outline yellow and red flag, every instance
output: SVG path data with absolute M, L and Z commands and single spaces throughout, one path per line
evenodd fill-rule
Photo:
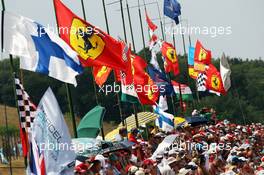
M 110 68 L 122 70 L 126 70 L 126 64 L 122 54 L 123 54 L 123 46 L 122 42 L 116 40 L 98 28 L 87 22 L 83 20 L 76 15 L 59 0 L 54 0 L 54 5 L 56 10 L 56 14 L 57 20 L 59 27 L 59 32 L 62 39 L 67 43 L 79 54 L 79 58 L 82 65 L 86 67 L 91 66 L 106 66 Z
M 210 64 L 206 71 L 206 77 L 207 75 L 206 83 L 207 89 L 214 93 L 219 94 L 225 95 L 226 93 L 226 92 L 223 85 L 222 79 L 220 73 L 214 65 Z
M 93 73 L 94 79 L 96 83 L 98 86 L 102 86 L 107 80 L 108 77 L 112 70 L 111 68 L 104 66 L 97 66 L 93 67 Z
M 163 42 L 162 45 L 161 51 L 162 55 L 164 58 L 164 65 L 165 71 L 166 73 L 173 72 L 175 76 L 176 75 L 180 74 L 179 73 L 179 66 L 176 50 L 172 44 L 165 42 Z
M 199 72 L 205 72 L 206 66 L 207 65 L 211 64 L 211 51 L 204 48 L 199 40 L 197 40 L 195 49 L 194 60 L 194 70 L 198 71 Z

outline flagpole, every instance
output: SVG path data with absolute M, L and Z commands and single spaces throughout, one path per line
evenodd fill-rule
M 123 29 L 125 42 L 127 43 L 127 40 L 126 29 L 124 17 L 123 7 L 123 3 L 121 2 L 124 0 L 120 0 L 121 16 L 122 18 Z
M 120 0 L 121 11 L 122 19 L 123 29 L 125 40 L 126 44 L 127 42 L 126 30 L 125 25 L 124 18 L 123 9 L 122 0 Z M 138 121 L 137 108 L 135 104 L 133 104 L 133 108 L 135 116 L 136 125 L 138 126 Z M 124 126 L 124 123 L 123 124 Z
M 143 0 L 143 2 L 145 14 L 147 14 L 147 9 L 146 5 L 145 0 Z M 149 39 L 150 41 L 150 35 L 148 35 Z
M 162 35 L 162 39 L 165 40 L 165 36 L 164 32 L 163 25 L 161 18 L 161 12 L 160 7 L 158 1 L 159 0 L 156 0 L 156 2 L 159 14 L 159 19 L 161 27 Z M 164 25 L 165 25 L 165 24 L 164 23 Z
M 95 96 L 96 104 L 99 105 L 99 102 L 97 94 L 97 89 L 95 81 L 93 76 L 91 76 L 92 78 L 93 85 Z M 83 19 L 86 21 L 87 21 L 86 16 L 85 7 L 84 6 L 84 2 L 85 1 L 81 0 L 82 11 L 83 15 Z M 91 74 L 93 74 L 93 68 L 91 68 Z
M 71 91 L 70 87 L 68 83 L 65 83 L 66 88 L 67 96 L 69 107 L 71 117 L 72 121 L 74 136 L 76 138 L 78 138 L 77 131 L 76 122 L 74 112 L 72 98 Z M 58 35 L 60 36 L 59 30 L 58 21 L 56 13 L 55 3 L 53 0 L 53 4 L 55 15 L 56 23 L 58 31 Z
M 183 113 L 184 112 L 183 107 L 182 93 L 181 88 L 181 84 L 179 81 L 178 84 L 180 97 L 179 101 L 180 99 L 180 104 L 181 112 Z M 173 40 L 174 48 L 176 48 L 176 41 L 174 33 L 174 28 L 173 31 Z
M 14 81 L 13 79 L 13 89 L 15 100 L 15 102 L 17 110 L 18 116 L 20 115 L 19 112 L 17 98 L 16 93 L 15 78 L 14 80 L 15 75 L 15 68 L 13 62 L 13 57 L 10 53 L 9 57 L 10 63 L 12 74 Z M 1 50 L 3 54 L 4 48 L 4 16 L 5 8 L 5 4 L 4 0 L 1 0 L 2 6 L 2 15 L 1 19 L 2 17 L 1 34 Z M 24 160 L 25 170 L 27 167 L 27 155 L 26 157 L 25 155 Z M 19 118 L 19 122 L 21 122 L 20 120 L 20 116 Z M 19 124 L 20 126 L 20 123 Z
M 118 93 L 116 93 L 118 105 L 120 115 L 121 121 L 123 126 L 125 126 L 125 123 L 122 112 L 122 108 L 120 98 Z M 109 25 L 107 16 L 106 7 L 105 0 L 102 0 L 104 12 L 105 21 L 107 30 L 107 33 L 110 34 Z M 114 76 L 115 82 L 117 81 L 115 74 Z
M 9 165 L 9 170 L 11 175 L 13 174 L 12 167 L 12 156 L 10 151 L 13 149 L 10 149 L 10 137 L 8 123 L 7 117 L 7 113 L 6 104 L 4 104 L 4 112 L 5 120 L 7 136 L 8 153 Z
M 145 49 L 146 45 L 145 47 L 145 40 L 143 28 L 142 17 L 141 13 L 140 4 L 139 0 L 138 1 L 138 11 L 140 20 L 140 24 L 142 37 L 143 46 L 144 56 L 146 60 L 147 57 Z
M 136 52 L 135 44 L 134 39 L 133 31 L 131 18 L 130 13 L 129 5 L 128 4 L 128 0 L 126 0 L 126 2 L 128 17 L 129 23 L 131 36 L 133 47 L 133 51 Z

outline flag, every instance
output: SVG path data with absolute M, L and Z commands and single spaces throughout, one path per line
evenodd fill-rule
M 179 24 L 179 17 L 181 14 L 181 5 L 176 1 L 178 0 L 164 0 L 164 15 L 167 16 L 175 21 L 176 24 Z
M 208 69 L 206 71 L 206 77 L 207 75 L 206 83 L 207 89 L 211 91 L 209 92 L 216 93 L 217 95 L 224 94 L 222 95 L 226 94 L 226 92 L 223 86 L 222 78 L 221 77 L 220 72 L 216 69 L 214 65 L 210 64 Z
M 197 40 L 195 49 L 194 60 L 194 69 L 197 71 L 201 72 L 205 72 L 206 66 L 207 65 L 211 64 L 211 51 L 204 48 L 199 40 Z
M 15 78 L 16 95 L 17 99 L 18 108 L 20 125 L 20 135 L 23 153 L 24 158 L 25 157 L 27 156 L 29 151 L 28 144 L 28 135 L 31 130 L 31 127 L 34 120 L 35 115 L 36 107 L 31 101 L 29 96 L 25 90 L 23 86 L 18 78 Z
M 4 51 L 9 54 L 20 56 L 20 68 L 27 70 L 44 74 L 64 82 L 72 84 L 77 85 L 75 76 L 83 72 L 82 66 L 81 66 L 77 56 L 77 53 L 70 48 L 65 42 L 52 32 L 46 28 L 30 19 L 17 15 L 5 11 L 4 16 Z
M 161 49 L 162 55 L 164 58 L 164 65 L 165 71 L 166 73 L 173 72 L 175 76 L 179 74 L 179 68 L 177 55 L 176 50 L 173 45 L 169 44 L 171 43 L 164 42 L 162 43 L 162 47 Z
M 44 156 L 44 151 L 39 149 L 39 148 L 36 143 L 35 139 L 32 137 L 31 136 L 30 143 L 30 150 L 29 163 L 30 173 L 27 174 L 36 175 L 46 175 L 46 170 Z
M 185 101 L 192 101 L 193 99 L 192 91 L 191 91 L 190 87 L 184 84 L 181 84 L 175 81 L 171 81 L 175 92 L 178 98 L 180 98 L 180 91 L 182 95 L 182 100 Z M 180 90 L 181 88 L 181 92 Z
M 196 81 L 197 91 L 205 92 L 207 89 L 206 82 L 207 78 L 206 74 L 202 73 L 199 73 L 197 78 Z
M 79 54 L 79 58 L 83 66 L 99 66 L 97 65 L 106 66 L 115 69 L 122 70 L 126 70 L 126 64 L 124 59 L 123 61 L 123 50 L 124 46 L 123 46 L 122 42 L 116 40 L 109 35 L 98 28 L 87 22 L 78 17 L 59 0 L 54 0 L 54 4 L 55 6 L 57 19 L 60 30 L 60 37 L 64 40 Z
M 121 97 L 121 101 L 125 102 L 134 103 L 139 103 L 137 93 L 136 94 L 135 86 L 133 82 L 129 84 L 126 83 L 126 74 L 122 72 L 121 75 L 122 79 L 121 77 L 121 88 L 122 92 Z
M 146 15 L 146 19 L 148 26 L 148 27 L 153 33 L 157 28 L 157 27 L 152 21 L 149 17 L 147 13 L 147 10 L 145 14 Z
M 190 77 L 194 79 L 196 79 L 198 75 L 198 72 L 194 70 L 194 58 L 195 48 L 190 46 L 189 48 L 188 59 L 188 72 Z
M 231 69 L 229 65 L 228 60 L 225 56 L 224 52 L 223 54 L 220 61 L 220 71 L 221 77 L 225 91 L 229 91 L 228 90 L 231 86 L 231 77 L 230 79 L 231 73 Z
M 97 66 L 93 67 L 93 73 L 94 79 L 95 81 L 98 86 L 102 86 L 107 80 L 108 77 L 112 70 L 112 69 L 105 66 Z
M 167 113 L 163 111 L 158 107 L 154 106 L 153 108 L 155 113 L 158 114 L 158 118 L 156 120 L 156 126 L 158 126 L 161 130 L 165 132 L 169 132 L 173 131 L 174 127 L 174 116 L 171 114 Z
M 155 34 L 150 32 L 151 37 L 149 43 L 149 50 L 153 50 L 153 49 L 156 45 L 158 41 L 158 38 L 156 34 L 155 36 Z
M 160 110 L 164 111 L 168 110 L 167 98 L 168 97 L 164 96 L 161 95 L 159 99 L 159 106 Z
M 160 71 L 161 71 L 159 64 L 157 60 L 157 57 L 156 52 L 153 48 L 151 51 L 151 57 L 150 64 L 156 69 Z
M 135 85 L 135 89 L 139 100 L 141 104 L 150 105 L 154 105 L 158 99 L 159 97 L 159 91 L 158 87 L 146 72 L 145 70 L 147 66 L 147 63 L 140 57 L 136 55 L 132 55 L 131 58 L 131 63 L 132 67 L 131 67 L 133 78 L 134 83 Z
M 162 95 L 166 95 L 170 96 L 174 94 L 174 90 L 172 85 L 170 81 L 171 80 L 168 80 L 165 73 L 164 72 L 160 72 L 160 71 L 150 66 L 148 66 L 148 72 L 150 76 L 155 83 L 159 88 L 160 94 Z
M 35 141 L 38 148 L 43 151 L 45 163 L 46 171 L 49 174 L 58 174 L 73 175 L 73 168 L 75 161 L 76 156 L 72 147 L 71 137 L 67 126 L 65 122 L 64 117 L 61 111 L 57 101 L 51 89 L 48 88 L 41 100 L 39 104 L 36 112 L 36 116 L 32 128 L 32 136 Z

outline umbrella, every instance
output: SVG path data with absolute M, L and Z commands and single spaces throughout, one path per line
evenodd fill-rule
M 197 125 L 207 124 L 208 122 L 208 120 L 207 119 L 203 117 L 197 117 L 199 116 L 195 117 L 186 117 L 186 120 L 188 123 L 189 124 L 192 126 L 199 126 Z
M 100 106 L 97 106 L 91 110 L 84 116 L 79 125 L 77 129 L 78 137 L 81 138 L 96 138 L 98 135 L 102 127 L 103 119 L 105 112 L 105 108 Z
M 185 118 L 179 117 L 175 117 L 174 119 L 174 123 L 175 125 L 179 125 L 185 122 L 186 122 Z

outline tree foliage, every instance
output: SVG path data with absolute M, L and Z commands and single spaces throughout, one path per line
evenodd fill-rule
M 175 80 L 182 83 L 189 84 L 193 92 L 194 98 L 194 102 L 189 104 L 185 115 L 189 115 L 193 108 L 200 108 L 204 106 L 215 108 L 220 115 L 236 122 L 243 122 L 243 115 L 247 123 L 248 122 L 262 122 L 264 111 L 264 105 L 263 101 L 264 97 L 264 62 L 261 60 L 244 60 L 235 58 L 229 59 L 232 71 L 232 87 L 226 96 L 219 97 L 215 95 L 206 96 L 201 98 L 200 103 L 198 103 L 195 88 L 195 81 L 187 76 L 187 71 L 186 58 L 183 56 L 179 56 L 181 74 L 175 77 L 171 74 L 171 79 Z M 16 58 L 14 62 L 17 74 L 21 77 L 26 90 L 29 94 L 35 104 L 39 102 L 46 89 L 50 86 L 54 92 L 57 98 L 61 108 L 64 113 L 69 111 L 65 84 L 49 77 L 32 72 L 19 70 L 18 67 L 19 62 Z M 93 79 L 90 68 L 86 68 L 84 74 L 78 76 L 78 85 L 76 88 L 72 86 L 71 87 L 75 116 L 82 117 L 91 109 L 96 106 L 95 93 L 94 87 L 92 83 Z M 13 79 L 9 61 L 8 59 L 7 59 L 0 62 L 0 103 L 15 107 L 15 101 L 13 89 Z M 110 93 L 106 95 L 102 91 L 98 93 L 99 89 L 98 85 L 96 91 L 99 103 L 106 108 L 105 121 L 120 121 L 120 115 L 118 107 L 117 97 L 117 93 Z M 126 103 L 122 103 L 122 111 L 123 117 L 127 117 L 133 113 L 132 105 Z M 111 74 L 106 84 L 114 84 L 114 75 Z M 138 105 L 138 111 L 151 110 L 151 108 Z M 173 101 L 176 101 L 177 113 L 180 114 L 177 100 L 175 96 Z M 169 112 L 173 113 L 171 100 L 168 100 L 170 109 Z M 146 50 L 147 61 L 149 62 L 150 55 L 149 51 Z M 214 64 L 219 68 L 219 59 L 214 60 Z M 144 52 L 143 50 L 138 54 L 144 57 Z

